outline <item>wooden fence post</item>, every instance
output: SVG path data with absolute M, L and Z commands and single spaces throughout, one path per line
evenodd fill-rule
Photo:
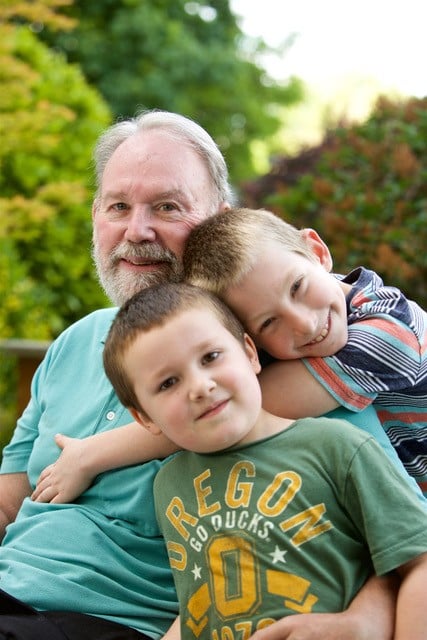
M 17 392 L 17 418 L 21 415 L 27 404 L 30 398 L 30 389 L 31 381 L 36 369 L 42 360 L 50 344 L 50 341 L 42 341 L 22 339 L 9 339 L 0 341 L 0 351 L 17 358 L 18 387 Z

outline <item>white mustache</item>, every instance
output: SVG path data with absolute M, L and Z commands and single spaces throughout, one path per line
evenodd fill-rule
M 111 264 L 123 259 L 130 261 L 134 259 L 153 261 L 172 262 L 176 259 L 176 256 L 170 251 L 154 243 L 143 243 L 136 245 L 130 245 L 122 243 L 113 249 L 110 255 Z

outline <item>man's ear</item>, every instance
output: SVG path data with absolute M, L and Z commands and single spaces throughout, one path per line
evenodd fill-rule
M 333 262 L 331 254 L 328 247 L 325 243 L 320 237 L 316 231 L 310 228 L 302 229 L 302 234 L 310 250 L 324 268 L 329 272 L 332 270 Z
M 92 215 L 92 221 L 94 221 L 95 217 L 99 207 L 99 202 L 97 197 L 93 200 L 92 205 L 91 211 Z
M 252 366 L 253 371 L 257 374 L 261 372 L 261 366 L 259 361 L 257 349 L 254 342 L 250 336 L 245 333 L 244 338 L 245 343 L 244 345 L 245 351 Z
M 160 435 L 162 432 L 160 428 L 153 422 L 145 412 L 139 411 L 133 408 L 128 407 L 128 409 L 135 421 L 145 428 L 153 435 Z

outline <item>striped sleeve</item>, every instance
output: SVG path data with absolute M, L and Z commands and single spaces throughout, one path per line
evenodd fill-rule
M 381 315 L 369 317 L 349 325 L 348 341 L 345 347 L 334 355 L 322 358 L 309 358 L 302 361 L 315 377 L 333 396 L 340 404 L 354 411 L 360 411 L 374 401 L 378 394 L 416 387 L 421 375 L 422 359 L 420 342 L 413 328 L 392 315 Z

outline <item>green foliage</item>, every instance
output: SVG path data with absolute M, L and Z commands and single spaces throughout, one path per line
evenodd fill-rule
M 57 13 L 57 9 L 71 4 L 73 0 L 1 0 L 0 13 L 0 18 L 4 23 L 9 22 L 17 24 L 24 22 L 32 25 L 35 30 L 41 25 L 48 25 L 53 31 L 70 29 L 74 25 L 74 21 L 68 17 L 61 15 Z
M 0 337 L 51 338 L 88 310 L 106 303 L 93 274 L 89 252 L 91 233 L 90 203 L 91 153 L 93 143 L 100 131 L 110 120 L 110 115 L 96 92 L 89 88 L 78 69 L 65 63 L 62 57 L 49 51 L 26 26 L 2 25 L 0 29 L 0 62 L 2 90 L 0 101 L 0 126 L 3 132 L 0 150 L 0 248 L 0 271 L 3 276 L 0 281 L 2 304 L 0 312 Z
M 0 128 L 2 135 L 0 150 L 0 326 L 0 339 L 13 338 L 52 339 L 68 325 L 93 309 L 108 304 L 94 276 L 90 257 L 91 227 L 91 155 L 94 142 L 99 134 L 111 120 L 110 112 L 97 92 L 89 87 L 78 68 L 67 64 L 63 56 L 49 50 L 35 35 L 40 20 L 58 28 L 64 28 L 69 22 L 55 17 L 55 7 L 66 3 L 62 0 L 36 0 L 32 2 L 2 2 L 0 10 Z M 14 365 L 11 359 L 0 355 L 0 419 L 3 437 L 13 417 L 13 404 L 15 392 Z
M 280 184 L 276 181 L 276 192 L 262 198 L 257 204 L 269 206 L 286 219 L 299 227 L 308 226 L 314 227 L 328 244 L 333 255 L 336 271 L 345 272 L 358 265 L 368 266 L 382 275 L 386 282 L 400 288 L 423 306 L 427 307 L 427 99 L 412 99 L 402 102 L 394 102 L 382 97 L 367 122 L 356 126 L 342 127 L 330 132 L 318 151 L 316 161 L 307 166 L 295 183 L 291 184 L 284 178 Z
M 183 0 L 109 0 L 98 2 L 76 0 L 66 13 L 77 19 L 78 27 L 67 33 L 55 34 L 45 31 L 40 34 L 50 44 L 64 51 L 69 61 L 79 63 L 89 81 L 99 89 L 109 104 L 115 117 L 128 117 L 143 109 L 159 108 L 179 112 L 195 119 L 210 132 L 220 145 L 226 156 L 234 182 L 255 174 L 251 149 L 253 140 L 265 141 L 275 134 L 280 125 L 279 107 L 293 104 L 301 98 L 301 86 L 295 79 L 283 86 L 267 77 L 265 71 L 256 64 L 258 54 L 267 47 L 264 43 L 244 38 L 229 7 L 229 0 L 214 0 L 202 3 Z

